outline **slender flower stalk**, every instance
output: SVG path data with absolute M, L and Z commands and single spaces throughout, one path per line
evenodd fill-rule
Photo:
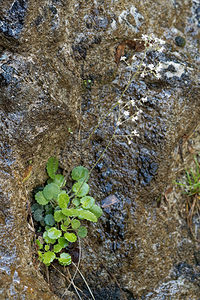
M 162 77 L 161 73 L 162 67 L 160 63 L 156 64 L 152 62 L 148 63 L 148 53 L 151 51 L 156 51 L 159 53 L 164 51 L 164 46 L 165 42 L 161 39 L 156 37 L 153 34 L 149 35 L 142 34 L 141 39 L 135 39 L 135 41 L 143 42 L 145 47 L 145 48 L 141 57 L 141 53 L 137 54 L 136 52 L 131 59 L 131 63 L 128 63 L 126 56 L 122 56 L 120 60 L 121 63 L 125 63 L 127 69 L 131 71 L 130 78 L 119 98 L 116 102 L 101 119 L 98 123 L 96 127 L 93 129 L 84 145 L 88 144 L 92 136 L 95 132 L 102 124 L 107 117 L 118 107 L 118 114 L 117 119 L 115 123 L 114 132 L 107 145 L 95 164 L 91 168 L 90 173 L 93 170 L 107 150 L 111 143 L 115 138 L 126 138 L 129 145 L 130 145 L 134 137 L 139 137 L 138 131 L 134 128 L 130 134 L 117 134 L 120 129 L 122 125 L 128 124 L 128 122 L 137 123 L 142 116 L 143 110 L 139 106 L 140 104 L 144 105 L 148 100 L 147 96 L 143 97 L 139 100 L 132 99 L 128 101 L 123 99 L 126 92 L 130 86 L 132 82 L 137 76 L 141 76 L 143 78 L 150 74 L 154 75 L 158 80 Z

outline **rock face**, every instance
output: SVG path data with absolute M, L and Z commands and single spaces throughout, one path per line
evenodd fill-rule
M 33 234 L 27 220 L 30 209 L 33 188 L 46 180 L 45 167 L 47 159 L 53 155 L 59 157 L 62 167 L 69 172 L 76 165 L 81 164 L 91 168 L 111 138 L 117 111 L 113 110 L 85 146 L 89 134 L 98 122 L 119 99 L 130 77 L 130 69 L 122 60 L 117 67 L 115 60 L 116 49 L 124 40 L 133 40 L 152 33 L 166 42 L 164 52 L 149 51 L 146 63 L 161 66 L 161 78 L 152 75 L 135 77 L 122 97 L 123 101 L 134 100 L 141 112 L 140 118 L 135 122 L 119 129 L 121 135 L 137 130 L 130 145 L 126 140 L 116 138 L 95 168 L 91 176 L 92 193 L 99 203 L 104 205 L 104 215 L 99 223 L 89 229 L 89 240 L 82 242 L 82 257 L 81 270 L 94 293 L 95 299 L 199 299 L 200 261 L 198 243 L 191 237 L 184 218 L 180 213 L 184 206 L 184 199 L 171 185 L 182 167 L 186 165 L 193 153 L 200 151 L 199 140 L 200 101 L 198 83 L 198 66 L 199 58 L 197 37 L 199 12 L 198 1 L 150 1 L 114 1 L 8 0 L 1 1 L 0 16 L 0 146 L 0 226 L 1 230 L 0 263 L 1 299 L 58 299 L 62 294 L 52 279 L 51 291 L 39 271 L 38 264 L 34 257 L 32 244 Z M 115 204 L 106 207 L 104 198 L 112 194 L 118 199 Z M 31 159 L 32 163 L 32 175 L 26 183 L 22 182 Z M 78 276 L 76 284 L 87 294 L 82 280 Z M 128 64 L 133 50 L 126 48 L 125 55 Z M 69 293 L 67 299 L 76 297 Z M 195 229 L 199 230 L 199 218 Z

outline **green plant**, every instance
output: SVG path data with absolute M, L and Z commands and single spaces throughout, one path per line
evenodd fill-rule
M 194 158 L 195 164 L 195 169 L 194 171 L 190 170 L 186 170 L 186 182 L 184 183 L 176 182 L 177 185 L 184 187 L 184 193 L 188 195 L 188 196 L 199 195 L 200 195 L 200 167 L 197 159 L 196 157 Z
M 199 207 L 200 201 L 200 166 L 198 162 L 197 157 L 194 158 L 195 163 L 195 167 L 194 171 L 192 170 L 186 170 L 186 179 L 185 183 L 176 182 L 176 184 L 183 187 L 184 189 L 184 194 L 186 194 L 187 195 L 185 209 L 187 223 L 192 235 L 196 239 L 194 240 L 198 240 L 196 230 L 194 230 L 193 218 L 195 214 L 199 214 L 200 210 L 200 205 Z
M 38 191 L 35 195 L 36 202 L 31 206 L 31 209 L 34 219 L 40 227 L 39 231 L 43 233 L 43 236 L 37 239 L 36 243 L 39 249 L 38 252 L 39 259 L 48 267 L 56 258 L 62 266 L 70 265 L 72 261 L 69 253 L 67 253 L 67 248 L 69 244 L 77 241 L 77 238 L 83 238 L 87 236 L 87 228 L 81 225 L 82 220 L 86 220 L 92 222 L 97 222 L 98 218 L 102 215 L 102 210 L 99 206 L 95 204 L 95 199 L 88 195 L 90 187 L 87 182 L 89 178 L 89 173 L 88 169 L 82 166 L 78 166 L 72 170 L 71 177 L 74 182 L 71 189 L 68 193 L 65 188 L 66 182 L 65 177 L 62 175 L 57 173 L 59 163 L 57 159 L 53 157 L 50 157 L 47 163 L 47 172 L 50 178 L 48 180 L 46 186 Z
M 90 79 L 86 79 L 84 80 L 83 81 L 83 85 L 85 89 L 91 89 L 92 85 L 93 85 L 93 81 Z

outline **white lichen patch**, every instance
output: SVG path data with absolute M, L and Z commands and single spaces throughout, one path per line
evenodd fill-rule
M 129 9 L 125 10 L 122 11 L 118 17 L 118 20 L 120 24 L 124 24 L 128 26 L 130 28 L 135 32 L 138 32 L 143 22 L 144 18 L 138 11 L 136 7 L 132 5 Z M 134 26 L 131 21 L 130 23 L 130 18 L 133 18 L 134 20 Z
M 185 66 L 180 63 L 176 63 L 172 61 L 168 61 L 170 62 L 159 62 L 159 63 L 156 67 L 155 69 L 157 73 L 160 73 L 161 70 L 164 70 L 169 68 L 170 66 L 173 67 L 173 71 L 169 71 L 169 69 L 165 74 L 167 77 L 168 78 L 176 77 L 181 78 L 182 75 L 185 71 Z
M 137 8 L 136 8 L 133 6 L 131 6 L 130 10 L 130 14 L 134 17 L 137 28 L 139 28 L 142 24 L 143 19 L 144 21 L 144 17 L 138 12 Z
M 115 20 L 113 19 L 111 23 L 111 28 L 114 30 L 118 29 L 117 28 L 117 24 Z
M 173 298 L 171 299 L 176 299 L 176 295 L 180 293 L 180 291 L 185 292 L 187 292 L 188 288 L 190 288 L 190 284 L 188 284 L 184 278 L 181 277 L 176 280 L 172 280 L 165 283 L 162 283 L 158 288 L 146 295 L 146 299 L 152 299 L 159 300 L 161 299 L 161 295 L 165 295 L 168 299 L 169 295 Z
M 127 21 L 127 17 L 129 13 L 129 11 L 125 10 L 123 11 L 122 11 L 118 18 L 119 23 L 121 24 L 125 21 Z

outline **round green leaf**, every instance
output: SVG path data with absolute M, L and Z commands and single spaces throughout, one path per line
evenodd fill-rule
M 92 212 L 85 210 L 79 210 L 79 216 L 77 216 L 81 218 L 79 219 L 84 219 L 88 220 L 92 222 L 97 222 L 97 218 Z
M 63 231 L 67 231 L 68 227 L 63 224 L 61 224 L 61 230 Z
M 49 245 L 45 245 L 45 251 L 49 251 L 50 247 Z
M 64 225 L 67 226 L 71 223 L 71 221 L 69 217 L 64 221 Z
M 71 256 L 67 253 L 62 253 L 61 255 L 60 253 L 60 258 L 58 258 L 60 264 L 64 266 L 72 264 L 71 263 Z
M 79 197 L 83 197 L 87 195 L 89 191 L 89 185 L 87 183 L 83 183 L 79 181 L 80 182 L 76 182 L 72 187 L 73 192 Z
M 81 198 L 80 202 L 81 202 L 83 208 L 85 209 L 89 209 L 94 205 L 95 201 L 95 200 L 94 198 L 89 196 L 84 196 L 86 197 Z
M 79 206 L 80 202 L 80 199 L 78 198 L 74 198 L 72 201 L 72 202 L 76 207 Z
M 62 250 L 62 246 L 59 244 L 55 244 L 57 245 L 54 245 L 53 251 L 56 253 L 60 252 Z
M 40 191 L 35 194 L 35 199 L 37 202 L 38 203 L 42 205 L 46 205 L 49 201 L 44 195 L 42 191 Z
M 61 210 L 57 210 L 56 212 L 55 210 L 54 217 L 54 218 L 56 222 L 60 222 L 60 221 L 65 219 L 66 218 L 64 214 L 63 214 Z
M 94 205 L 89 209 L 98 219 L 103 213 L 103 212 L 101 208 L 101 207 L 98 206 L 98 205 Z
M 53 261 L 56 257 L 55 253 L 50 251 L 48 251 L 44 253 L 43 256 L 43 263 L 47 265 L 48 267 L 52 261 L 53 263 Z
M 64 237 L 60 237 L 59 239 L 58 237 L 58 244 L 63 248 L 67 247 L 68 246 L 68 242 Z
M 56 199 L 60 191 L 60 190 L 59 186 L 54 183 L 51 183 L 49 184 L 44 187 L 43 194 L 46 199 L 51 200 L 54 198 L 55 199 Z
M 61 191 L 63 192 L 59 193 L 58 197 L 58 201 L 57 199 L 60 208 L 67 208 L 67 206 L 69 202 L 69 196 L 65 191 Z
M 45 227 L 45 223 L 43 218 L 40 222 L 40 225 L 43 227 Z M 41 228 L 40 232 L 42 230 L 43 231 Z M 39 231 L 38 230 L 38 232 L 39 232 Z
M 79 228 L 81 223 L 80 222 L 79 220 L 75 219 L 71 221 L 72 230 L 73 229 L 78 229 Z
M 64 234 L 65 239 L 69 241 L 70 242 L 75 242 L 77 240 L 77 236 L 73 233 L 67 232 Z
M 42 209 L 43 211 L 43 206 L 37 203 L 34 203 L 31 207 L 31 212 L 34 213 L 34 211 L 38 209 Z
M 38 258 L 41 262 L 43 259 L 43 255 L 41 251 L 38 251 L 38 256 L 39 256 Z
M 47 225 L 52 226 L 56 223 L 55 222 L 54 218 L 52 214 L 47 214 L 44 219 L 44 220 L 46 224 Z
M 48 160 L 47 165 L 47 172 L 50 178 L 54 179 L 55 177 L 55 173 L 57 172 L 59 163 L 58 164 L 58 159 L 54 157 L 50 157 Z
M 63 207 L 62 212 L 65 216 L 78 216 L 79 214 L 79 210 L 75 209 L 70 209 L 64 208 Z
M 53 208 L 51 204 L 47 204 L 46 206 L 45 204 L 45 214 L 53 214 L 54 209 Z
M 65 177 L 64 176 L 60 174 L 56 174 L 54 179 L 53 182 L 59 186 L 60 187 L 61 187 L 65 186 L 66 182 Z
M 81 226 L 80 228 L 79 226 L 78 232 L 77 232 L 79 237 L 83 238 L 87 236 L 87 228 L 83 226 Z
M 40 209 L 35 210 L 33 216 L 34 220 L 38 222 L 42 221 L 43 219 L 43 210 L 39 208 Z
M 47 231 L 48 237 L 51 239 L 58 239 L 62 234 L 61 230 L 56 229 L 58 228 L 53 227 Z
M 52 239 L 48 236 L 48 232 L 46 230 L 43 234 L 43 238 L 46 243 L 54 244 L 56 241 L 56 239 Z
M 81 182 L 85 181 L 85 182 L 87 181 L 89 177 L 89 173 L 88 169 L 82 166 L 77 166 L 79 167 L 75 167 L 72 171 L 72 174 L 71 175 L 73 180 L 79 181 L 83 181 Z
M 42 249 L 43 247 L 43 245 L 39 240 L 38 238 L 36 241 L 37 246 L 38 244 L 39 249 Z
M 47 184 L 49 184 L 53 182 L 53 180 L 54 179 L 50 178 L 47 180 Z

